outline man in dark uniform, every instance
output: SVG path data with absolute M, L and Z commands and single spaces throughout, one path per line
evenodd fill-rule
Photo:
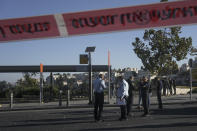
M 158 106 L 159 104 L 158 108 L 162 110 L 163 108 L 163 106 L 161 96 L 162 85 L 162 81 L 160 80 L 156 77 L 155 80 L 155 85 L 157 89 L 157 94 Z
M 166 78 L 162 79 L 163 87 L 163 96 L 166 96 L 166 84 L 165 79 Z
M 175 79 L 171 80 L 173 81 L 172 84 L 173 82 L 172 86 L 173 84 L 174 95 L 176 95 L 176 80 Z
M 149 91 L 150 85 L 148 82 L 146 77 L 144 77 L 143 76 L 142 81 L 140 84 L 140 88 L 142 95 L 142 102 L 144 110 L 144 112 L 143 116 L 145 117 L 149 115 L 149 103 L 148 105 L 149 97 L 149 93 L 148 95 Z
M 94 110 L 94 115 L 95 121 L 103 121 L 101 120 L 103 108 L 104 98 L 104 88 L 106 88 L 104 79 L 104 75 L 103 74 L 99 74 L 99 76 L 94 82 L 94 93 L 95 97 Z
M 170 95 L 173 95 L 172 91 L 173 85 L 173 81 L 170 77 L 169 79 L 169 87 Z
M 130 76 L 128 80 L 127 80 L 129 87 L 128 95 L 129 95 L 127 99 L 127 116 L 132 116 L 134 115 L 130 112 L 132 112 L 132 108 L 134 99 L 134 89 L 135 89 L 133 80 L 134 80 L 133 76 Z

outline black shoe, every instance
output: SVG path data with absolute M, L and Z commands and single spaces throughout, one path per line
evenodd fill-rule
M 105 120 L 102 119 L 98 120 L 98 122 L 105 122 L 103 121 Z
M 122 121 L 123 118 L 120 118 L 117 120 Z
M 95 119 L 95 122 L 103 122 L 105 120 L 101 119 Z
M 100 120 L 101 119 L 95 118 L 95 122 L 99 122 Z
M 138 111 L 139 110 L 143 110 L 143 106 L 137 106 Z
M 98 122 L 97 118 L 96 120 L 95 118 L 94 122 Z
M 132 113 L 127 114 L 128 117 L 134 117 L 134 114 Z
M 151 115 L 148 114 L 143 114 L 142 117 L 147 117 Z
M 129 119 L 127 118 L 119 118 L 119 121 L 127 121 Z

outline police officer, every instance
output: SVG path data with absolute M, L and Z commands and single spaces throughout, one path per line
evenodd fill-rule
M 162 87 L 163 91 L 163 96 L 166 96 L 166 87 L 167 89 L 166 85 L 165 78 L 162 79 L 163 89 Z
M 176 95 L 176 80 L 175 79 L 171 80 L 173 81 L 172 84 L 173 82 L 172 86 L 173 85 L 174 94 L 172 95 Z
M 127 84 L 126 80 L 123 79 L 123 76 L 119 76 L 118 81 L 117 96 L 117 103 L 120 107 L 121 113 L 121 117 L 119 119 L 120 121 L 125 120 L 127 120 L 126 113 L 126 100 L 128 96 L 128 82 Z
M 142 97 L 142 102 L 144 110 L 144 114 L 143 115 L 144 117 L 149 115 L 149 101 L 148 103 L 149 99 L 149 92 L 150 84 L 148 82 L 146 77 L 144 77 L 143 76 L 142 81 L 140 84 L 140 88 L 142 95 L 141 93 Z
M 142 95 L 140 86 L 143 81 L 142 82 L 142 78 L 141 77 L 137 85 L 138 87 L 138 94 L 139 92 L 138 97 L 138 104 L 137 109 L 141 110 L 142 109 L 144 108 L 141 106 L 142 101 L 142 97 L 141 93 Z
M 94 118 L 96 122 L 99 121 L 104 121 L 102 120 L 101 120 L 103 108 L 104 98 L 104 88 L 106 88 L 104 79 L 104 75 L 103 74 L 99 74 L 99 76 L 94 82 L 94 86 L 93 84 L 94 90 L 95 99 L 94 108 Z
M 163 106 L 161 96 L 162 85 L 162 81 L 160 80 L 156 77 L 155 80 L 155 85 L 157 89 L 157 94 L 158 106 L 159 104 L 158 108 L 162 110 L 163 108 Z
M 128 92 L 128 96 L 129 94 L 127 101 L 127 116 L 132 116 L 134 115 L 130 112 L 132 112 L 132 108 L 134 99 L 134 89 L 135 89 L 133 80 L 134 80 L 133 76 L 130 76 L 128 80 L 127 80 L 129 87 Z
M 170 95 L 173 95 L 172 90 L 173 86 L 173 82 L 171 78 L 169 78 L 169 85 Z

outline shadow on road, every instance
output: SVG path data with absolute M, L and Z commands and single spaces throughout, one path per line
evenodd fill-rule
M 159 130 L 160 128 L 173 127 L 186 127 L 197 126 L 197 123 L 190 123 L 187 122 L 183 123 L 177 123 L 163 124 L 164 125 L 159 124 L 145 125 L 137 126 L 121 127 L 117 127 L 101 128 L 86 129 L 78 130 L 79 131 L 90 131 L 95 130 L 93 131 L 108 130 L 110 131 L 115 130 L 121 130 L 136 129 L 142 129 L 155 128 Z
M 75 118 L 58 119 L 43 119 L 37 120 L 23 121 L 19 121 L 15 123 L 21 123 L 19 124 L 7 126 L 0 126 L 2 128 L 17 127 L 25 127 L 40 126 L 58 125 L 62 125 L 75 124 L 87 123 L 91 123 L 95 122 L 90 118 L 88 117 L 84 118 L 83 116 L 83 119 Z
M 178 108 L 174 109 L 176 108 L 170 109 L 164 109 L 163 111 L 153 110 L 154 111 L 150 114 L 155 115 L 197 115 L 197 107 L 184 107 L 183 105 L 183 108 Z
M 154 119 L 150 119 L 156 121 L 167 119 L 171 120 L 167 122 L 162 124 L 158 123 L 145 123 L 144 119 L 142 119 L 139 115 L 135 115 L 138 116 L 132 120 L 133 119 L 130 120 L 134 122 L 138 121 L 135 125 L 129 124 L 128 125 L 122 124 L 117 120 L 120 114 L 117 114 L 120 112 L 119 108 L 115 108 L 111 109 L 111 108 L 104 110 L 104 113 L 103 113 L 105 121 L 104 124 L 112 124 L 113 122 L 113 126 L 109 127 L 101 126 L 94 127 L 94 125 L 90 126 L 90 128 L 87 127 L 93 123 L 94 123 L 93 113 L 93 109 L 83 110 L 73 110 L 57 112 L 50 112 L 46 114 L 47 118 L 37 117 L 33 120 L 12 121 L 14 122 L 11 122 L 16 124 L 4 125 L 0 126 L 0 128 L 4 128 L 17 127 L 19 128 L 24 127 L 47 126 L 56 125 L 63 125 L 68 126 L 68 125 L 72 126 L 73 125 L 80 126 L 80 124 L 84 124 L 86 125 L 82 125 L 86 127 L 89 129 L 81 129 L 79 126 L 79 131 L 83 131 L 102 130 L 121 130 L 136 129 L 151 128 L 155 128 L 178 127 L 193 127 L 197 126 L 197 123 L 193 121 L 185 121 L 187 122 L 180 121 L 176 121 L 181 119 L 182 120 L 185 118 L 189 118 L 196 119 L 197 115 L 197 107 L 190 107 L 182 105 L 180 106 L 172 106 L 174 107 L 169 109 L 165 109 L 162 111 L 156 110 L 154 107 L 154 110 L 151 110 L 151 117 Z M 134 114 L 142 114 L 139 111 Z M 127 121 L 127 123 L 130 123 L 130 121 Z M 176 120 L 172 120 L 173 119 L 178 119 Z
M 28 120 L 22 121 L 15 121 L 12 123 L 17 123 L 13 125 L 8 125 L 0 126 L 0 128 L 20 127 L 24 127 L 41 126 L 58 125 L 66 125 L 83 124 L 88 124 L 95 123 L 93 115 L 93 110 L 87 110 L 85 111 L 69 111 L 53 113 L 48 113 L 50 118 L 50 115 L 57 115 L 62 117 L 58 119 L 51 119 L 55 116 L 51 116 L 51 118 L 47 119 Z M 109 113 L 109 112 L 111 113 L 107 115 L 107 119 L 105 119 L 106 123 L 108 121 L 112 122 L 118 120 L 115 120 L 113 114 L 114 116 L 115 111 L 105 111 Z M 65 116 L 65 118 L 61 118 L 64 116 Z M 104 117 L 106 117 L 105 115 Z

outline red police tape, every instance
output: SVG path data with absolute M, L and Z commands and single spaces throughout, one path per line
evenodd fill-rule
M 21 18 L 4 20 L 0 20 L 0 42 L 4 42 L 8 41 L 30 39 L 46 38 L 53 37 L 64 37 L 73 35 L 77 35 L 95 33 L 114 31 L 127 30 L 147 28 L 160 27 L 180 25 L 190 24 L 197 23 L 197 0 L 189 0 L 185 1 L 166 2 L 147 5 L 127 7 L 107 9 L 74 13 L 69 13 L 63 14 L 42 16 L 38 16 L 26 18 Z
M 53 15 L 50 15 L 46 16 L 41 16 L 25 18 L 21 18 L 4 20 L 0 20 L 0 40 L 1 42 L 6 41 L 20 40 L 29 39 L 41 38 L 50 37 L 56 37 L 60 35 L 59 33 L 55 19 Z

